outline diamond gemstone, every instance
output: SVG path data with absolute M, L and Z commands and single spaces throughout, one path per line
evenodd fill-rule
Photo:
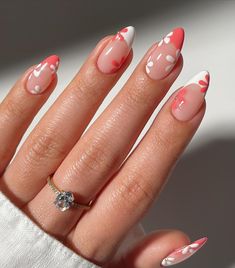
M 71 192 L 67 192 L 63 191 L 59 193 L 56 198 L 54 202 L 54 203 L 58 209 L 61 209 L 59 210 L 64 211 L 68 209 L 73 206 L 74 197 L 72 193 Z

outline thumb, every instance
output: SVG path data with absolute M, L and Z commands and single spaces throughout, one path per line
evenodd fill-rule
M 189 239 L 186 234 L 176 230 L 163 230 L 159 231 L 156 231 L 147 235 L 130 248 L 117 260 L 109 267 L 115 268 L 119 267 L 126 268 L 157 268 L 169 266 L 176 264 L 185 260 L 191 256 L 195 253 L 205 244 L 207 239 L 203 238 L 194 242 L 195 243 L 190 243 Z

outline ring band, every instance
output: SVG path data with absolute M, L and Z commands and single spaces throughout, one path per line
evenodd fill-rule
M 78 203 L 79 202 L 74 201 L 74 196 L 72 192 L 68 191 L 59 190 L 52 181 L 51 177 L 50 175 L 47 179 L 48 184 L 55 194 L 57 195 L 54 202 L 55 205 L 59 210 L 64 211 L 68 210 L 68 209 L 73 207 L 76 208 L 81 208 L 87 210 L 91 208 L 91 204 L 93 203 L 92 199 L 87 205 Z

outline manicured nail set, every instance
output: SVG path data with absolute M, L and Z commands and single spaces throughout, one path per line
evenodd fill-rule
M 184 40 L 184 30 L 181 28 L 176 28 L 168 34 L 158 43 L 154 46 L 147 57 L 144 70 L 149 79 L 156 81 L 164 79 L 172 72 L 179 59 Z M 205 95 L 209 85 L 209 73 L 206 71 L 202 71 L 196 75 L 180 89 L 175 94 L 172 101 L 172 114 L 178 121 L 186 121 L 190 120 L 196 115 L 203 103 Z M 101 73 L 108 75 L 116 73 L 122 66 L 125 62 L 131 50 L 135 34 L 134 27 L 130 26 L 121 30 L 109 41 L 100 54 L 97 61 L 97 66 Z M 44 60 L 31 71 L 26 82 L 26 89 L 32 94 L 41 94 L 50 86 L 51 82 L 55 79 L 57 70 L 59 65 L 59 56 L 53 55 Z M 185 260 L 197 252 L 206 242 L 208 238 L 202 238 L 189 245 L 187 245 L 170 253 L 160 264 L 164 267 L 173 265 Z

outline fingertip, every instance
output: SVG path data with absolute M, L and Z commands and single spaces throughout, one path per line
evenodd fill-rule
M 100 77 L 110 77 L 116 80 L 116 79 L 120 77 L 130 64 L 133 58 L 133 49 L 131 48 L 120 66 L 113 71 L 111 72 L 102 72 L 99 66 L 100 65 L 99 63 L 101 55 L 104 54 L 104 49 L 105 51 L 108 45 L 109 47 L 109 43 L 111 43 L 114 37 L 114 35 L 109 35 L 100 40 L 96 46 L 92 51 L 88 57 L 86 61 L 83 66 L 82 65 L 83 70 L 87 70 L 93 66 L 93 69 L 97 70 L 96 74 Z
M 170 253 L 161 261 L 160 266 L 162 267 L 166 267 L 174 265 L 182 262 L 186 260 L 192 256 L 200 250 L 206 243 L 208 239 L 207 237 L 203 237 L 191 243 L 192 242 L 185 244 L 184 245 L 175 249 Z
M 184 232 L 177 230 L 162 230 L 158 231 L 155 231 L 147 235 L 139 242 L 126 254 L 124 262 L 126 264 L 125 268 L 128 267 L 161 267 L 161 263 L 164 258 L 177 248 L 179 248 L 190 243 L 190 239 Z

